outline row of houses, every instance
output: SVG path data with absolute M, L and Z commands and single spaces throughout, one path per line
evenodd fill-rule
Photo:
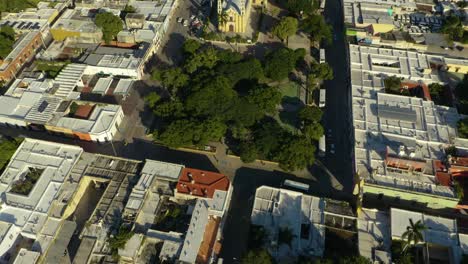
M 109 46 L 102 43 L 102 32 L 94 23 L 94 16 L 99 12 L 110 12 L 120 15 L 120 10 L 118 6 L 112 8 L 105 5 L 98 9 L 78 3 L 75 9 L 67 9 L 67 3 L 58 3 L 52 8 L 46 3 L 39 3 L 38 7 L 18 13 L 4 15 L 0 21 L 0 25 L 11 26 L 17 34 L 17 40 L 12 51 L 0 64 L 0 81 L 8 86 L 8 90 L 0 99 L 4 106 L 0 112 L 0 125 L 38 129 L 44 129 L 50 132 L 73 137 L 83 140 L 103 142 L 112 140 L 117 133 L 124 118 L 124 114 L 121 106 L 95 102 L 89 94 L 105 96 L 120 96 L 124 98 L 129 94 L 135 81 L 143 78 L 146 62 L 158 50 L 178 2 L 170 0 L 163 3 L 148 1 L 138 1 L 133 4 L 137 12 L 128 14 L 125 19 L 125 29 L 117 36 L 118 41 Z M 22 77 L 22 69 L 29 66 L 34 57 L 52 63 L 66 50 L 81 50 L 81 55 L 72 59 L 76 62 L 66 66 L 54 79 L 47 79 L 40 75 L 35 78 Z M 124 36 L 135 36 L 132 41 Z
M 233 190 L 230 180 L 222 174 L 190 168 L 181 165 L 152 160 L 138 161 L 83 152 L 80 147 L 25 138 L 0 176 L 1 205 L 0 214 L 0 263 L 64 263 L 93 263 L 101 261 L 113 261 L 112 250 L 107 237 L 117 235 L 123 226 L 134 232 L 124 247 L 117 250 L 121 261 L 128 263 L 147 263 L 154 253 L 144 250 L 162 243 L 162 249 L 157 256 L 163 261 L 181 261 L 185 263 L 215 263 L 221 249 L 223 237 L 222 233 Z M 74 252 L 67 251 L 71 247 L 75 248 Z
M 103 261 L 113 261 L 113 250 L 117 250 L 121 263 L 146 263 L 156 258 L 163 262 L 200 263 L 215 263 L 219 261 L 224 239 L 223 232 L 234 189 L 230 180 L 224 174 L 185 167 L 184 165 L 152 160 L 139 161 L 84 152 L 80 147 L 26 138 L 18 148 L 0 176 L 1 205 L 0 212 L 0 263 L 93 263 Z M 279 262 L 292 261 L 298 257 L 322 258 L 327 247 L 333 247 L 336 240 L 330 238 L 329 233 L 342 234 L 356 243 L 360 254 L 380 263 L 392 263 L 397 256 L 391 249 L 407 240 L 404 234 L 412 223 L 419 223 L 427 227 L 422 232 L 423 239 L 419 241 L 422 257 L 430 262 L 459 263 L 464 254 L 468 254 L 468 235 L 462 232 L 457 219 L 420 211 L 401 209 L 398 205 L 385 209 L 358 208 L 357 215 L 347 203 L 307 194 L 290 187 L 258 186 L 251 202 L 250 229 L 259 228 L 265 231 L 262 246 Z M 132 232 L 121 248 L 113 249 L 109 237 L 116 237 L 124 229 Z M 281 240 L 284 232 L 290 232 L 292 240 L 287 243 Z M 464 160 L 453 160 L 452 164 L 464 165 Z

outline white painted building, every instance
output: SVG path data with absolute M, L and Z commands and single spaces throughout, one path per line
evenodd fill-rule
M 281 262 L 281 259 L 287 259 L 291 257 L 305 256 L 309 255 L 321 257 L 325 248 L 325 199 L 304 194 L 299 192 L 265 186 L 261 186 L 256 190 L 254 204 L 251 216 L 251 224 L 261 226 L 267 231 L 268 235 L 266 248 Z M 289 230 L 293 237 L 290 245 L 279 243 L 278 238 L 280 230 L 286 228 Z
M 3 238 L 0 243 L 0 255 L 3 256 L 16 242 L 20 235 L 34 240 L 33 249 L 38 252 L 44 253 L 54 238 L 55 233 L 62 223 L 59 214 L 66 205 L 78 185 L 67 180 L 71 171 L 83 152 L 80 147 L 26 138 L 20 145 L 3 172 L 0 177 L 1 206 L 0 211 L 0 234 Z M 32 170 L 36 170 L 41 174 L 36 182 L 32 183 L 32 187 L 27 194 L 17 193 L 15 187 L 23 181 L 27 181 L 28 175 Z

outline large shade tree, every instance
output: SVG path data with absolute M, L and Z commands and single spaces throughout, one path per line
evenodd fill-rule
M 298 22 L 296 18 L 292 17 L 283 17 L 278 24 L 274 27 L 272 31 L 274 35 L 275 35 L 279 38 L 284 42 L 288 40 L 289 37 L 295 35 L 298 29 Z
M 0 58 L 3 59 L 8 56 L 8 54 L 12 51 L 14 43 L 15 43 L 15 33 L 13 28 L 9 26 L 4 26 L 0 27 Z
M 103 12 L 105 13 L 100 13 L 96 15 L 95 22 L 98 27 L 101 28 L 103 35 L 103 39 L 107 45 L 108 44 L 117 36 L 117 35 L 123 28 L 123 23 L 121 19 L 113 14 L 108 12 Z

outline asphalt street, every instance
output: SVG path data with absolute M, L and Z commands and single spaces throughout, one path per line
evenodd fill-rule
M 326 62 L 333 68 L 334 74 L 334 79 L 324 83 L 327 91 L 326 98 L 326 106 L 323 120 L 327 136 L 327 154 L 324 160 L 325 165 L 343 186 L 343 191 L 351 194 L 353 185 L 353 144 L 354 138 L 352 125 L 351 90 L 349 79 L 349 69 L 347 52 L 348 48 L 346 41 L 344 32 L 343 13 L 341 1 L 336 1 L 328 0 L 326 4 L 325 15 L 329 23 L 333 28 L 334 37 L 331 45 L 326 48 Z M 329 153 L 333 143 L 334 153 Z
M 346 199 L 351 197 L 353 176 L 352 171 L 352 156 L 351 101 L 350 89 L 348 81 L 348 73 L 346 49 L 343 28 L 341 2 L 328 0 L 325 13 L 332 25 L 336 36 L 332 44 L 326 50 L 327 61 L 334 70 L 335 78 L 325 83 L 327 90 L 327 104 L 324 117 L 326 132 L 330 135 L 327 139 L 328 143 L 327 149 L 330 149 L 330 144 L 334 144 L 335 154 L 327 152 L 326 157 L 308 170 L 299 178 L 292 174 L 282 172 L 273 168 L 253 168 L 234 160 L 230 157 L 217 155 L 215 161 L 206 155 L 174 150 L 155 144 L 149 140 L 138 138 L 127 144 L 123 142 L 101 143 L 86 142 L 60 136 L 52 135 L 42 131 L 34 131 L 0 127 L 0 134 L 12 136 L 23 136 L 81 146 L 87 152 L 121 156 L 125 158 L 141 160 L 152 159 L 181 164 L 190 167 L 213 171 L 221 171 L 233 180 L 234 190 L 230 208 L 224 231 L 224 240 L 221 255 L 226 263 L 232 263 L 241 258 L 246 251 L 246 246 L 249 230 L 249 222 L 255 191 L 258 187 L 265 185 L 280 187 L 284 179 L 292 179 L 310 184 L 310 194 L 335 198 Z M 159 64 L 178 64 L 181 59 L 180 47 L 188 36 L 188 28 L 173 19 L 162 49 L 150 66 L 155 66 Z M 197 8 L 199 0 L 181 1 L 175 16 L 187 19 L 194 13 L 198 13 Z M 266 50 L 271 48 L 270 43 L 266 43 L 258 46 Z

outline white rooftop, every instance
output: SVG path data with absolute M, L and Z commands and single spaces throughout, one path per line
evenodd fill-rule
M 383 263 L 391 263 L 391 243 L 390 222 L 390 218 L 388 214 L 382 211 L 379 211 L 375 209 L 370 209 L 362 208 L 359 215 L 357 225 L 358 223 L 358 246 L 360 255 L 372 260 L 377 260 Z M 381 253 L 376 254 L 377 250 Z
M 325 244 L 325 237 L 324 214 L 325 202 L 323 198 L 314 197 L 298 192 L 283 189 L 279 189 L 265 186 L 262 186 L 257 189 L 255 196 L 254 204 L 251 217 L 251 224 L 262 226 L 268 231 L 269 237 L 268 241 L 276 241 L 280 228 L 289 228 L 294 237 L 290 247 L 287 245 L 279 245 L 278 256 L 295 256 L 311 254 L 317 256 L 322 256 Z M 302 228 L 309 226 L 309 233 L 304 236 Z
M 133 80 L 129 79 L 120 79 L 117 85 L 115 91 L 114 89 L 114 94 L 120 94 L 124 95 L 128 94 L 128 93 L 134 82 Z
M 92 91 L 93 93 L 106 94 L 106 93 L 110 87 L 111 83 L 112 83 L 113 79 L 109 77 L 104 77 L 106 78 L 99 78 L 95 86 Z
M 86 119 L 80 119 L 69 117 L 64 116 L 58 119 L 55 126 L 60 127 L 71 129 L 73 131 L 84 132 L 82 133 L 98 134 L 103 133 L 110 130 L 114 121 L 122 110 L 120 105 L 100 105 L 96 104 L 89 118 L 85 120 Z
M 384 79 L 391 75 L 404 78 L 403 82 L 410 82 L 428 85 L 435 82 L 439 82 L 438 73 L 432 69 L 431 64 L 442 65 L 453 62 L 443 56 L 433 55 L 412 51 L 384 48 L 350 45 L 351 82 L 352 86 L 352 111 L 355 141 L 355 157 L 356 169 L 363 178 L 370 178 L 372 169 L 374 173 L 372 181 L 376 184 L 429 193 L 447 197 L 455 197 L 452 188 L 438 185 L 433 174 L 417 173 L 417 175 L 400 174 L 394 170 L 390 171 L 385 165 L 388 150 L 403 159 L 428 160 L 436 159 L 440 160 L 445 157 L 445 146 L 452 143 L 457 137 L 457 124 L 460 116 L 455 108 L 435 105 L 432 101 L 427 101 L 421 98 L 385 94 Z M 454 64 L 465 65 L 468 61 L 463 59 L 454 59 Z M 400 148 L 405 148 L 405 153 L 401 154 Z
M 209 205 L 208 201 L 201 199 L 197 199 L 191 220 L 186 235 L 180 255 L 179 260 L 184 262 L 191 263 L 195 263 L 204 234 L 208 221 L 208 213 Z
M 141 174 L 144 176 L 146 175 L 160 179 L 166 179 L 172 181 L 178 181 L 179 177 L 184 166 L 179 164 L 170 163 L 159 161 L 146 159 L 145 164 L 142 170 Z
M 21 248 L 18 254 L 13 263 L 14 264 L 27 264 L 36 263 L 36 262 L 39 258 L 41 254 L 40 252 L 31 251 L 24 248 Z
M 71 188 L 71 186 L 64 184 L 75 163 L 77 162 L 83 151 L 80 147 L 26 138 L 19 147 L 11 159 L 0 178 L 0 190 L 4 204 L 0 210 L 0 221 L 11 223 L 22 228 L 22 232 L 34 235 L 43 227 L 47 220 L 47 215 L 51 206 L 53 201 L 59 196 L 59 193 L 72 192 L 63 188 Z M 9 192 L 14 183 L 25 176 L 31 168 L 44 170 L 28 195 L 23 195 Z

